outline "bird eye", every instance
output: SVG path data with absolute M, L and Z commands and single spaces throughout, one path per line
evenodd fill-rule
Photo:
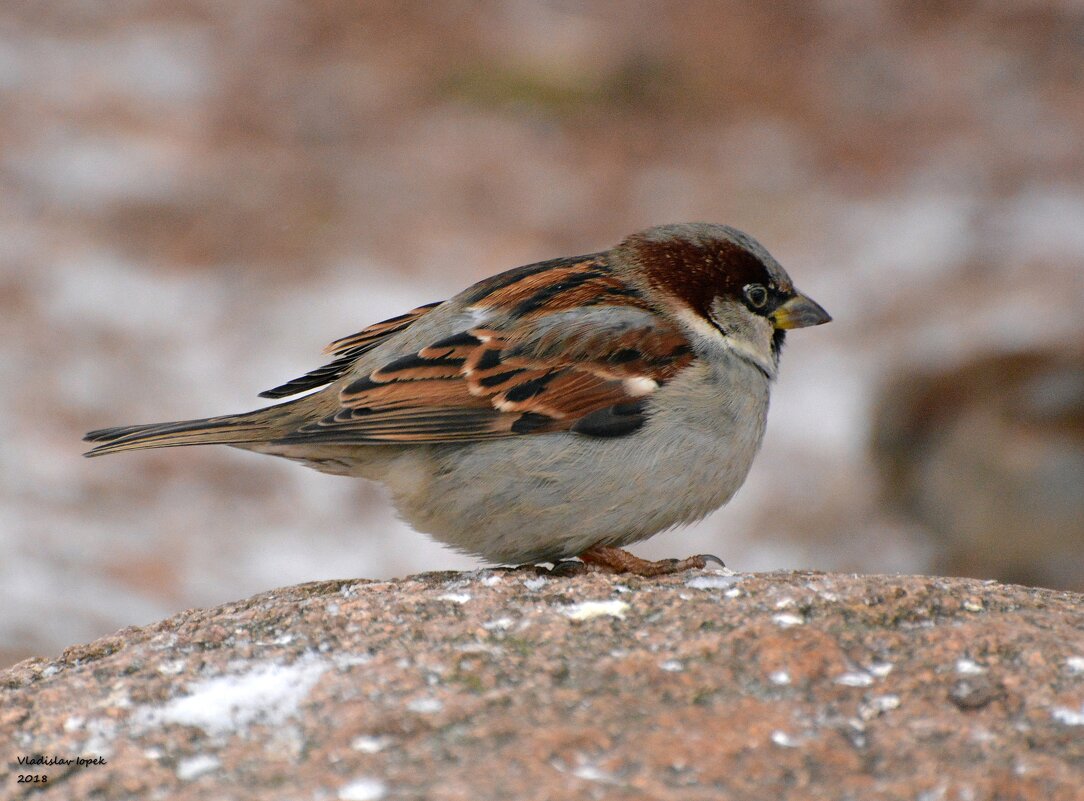
M 747 300 L 752 307 L 757 308 L 762 308 L 767 304 L 769 297 L 768 291 L 763 285 L 757 284 L 751 284 L 744 287 L 744 293 Z

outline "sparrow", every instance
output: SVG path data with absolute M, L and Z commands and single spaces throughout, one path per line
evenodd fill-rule
M 751 236 L 725 225 L 695 223 L 657 226 L 631 235 L 611 250 L 530 264 L 485 279 L 448 300 L 427 304 L 329 344 L 330 363 L 259 395 L 274 399 L 300 397 L 247 413 L 193 420 L 102 429 L 87 434 L 92 456 L 139 449 L 218 443 L 293 460 L 327 473 L 381 481 L 388 487 L 398 512 L 411 526 L 456 549 L 498 564 L 556 563 L 576 557 L 592 569 L 652 576 L 706 566 L 710 555 L 648 562 L 622 549 L 666 529 L 700 519 L 729 501 L 744 482 L 764 435 L 769 397 L 787 330 L 827 323 L 831 318 L 821 306 L 798 291 L 779 263 Z

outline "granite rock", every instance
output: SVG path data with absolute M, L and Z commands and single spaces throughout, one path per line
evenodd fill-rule
M 0 742 L 8 741 L 0 797 L 52 799 L 481 799 L 904 799 L 1072 801 L 1084 785 L 1084 596 L 966 579 L 802 573 L 736 574 L 708 571 L 648 580 L 597 575 L 557 578 L 522 569 L 417 575 L 396 581 L 331 581 L 284 588 L 209 610 L 193 610 L 64 651 L 56 660 L 29 659 L 0 674 Z M 17 784 L 18 775 L 47 775 L 46 783 Z M 47 764 L 18 764 L 18 758 L 37 756 Z M 103 763 L 62 764 L 80 757 Z

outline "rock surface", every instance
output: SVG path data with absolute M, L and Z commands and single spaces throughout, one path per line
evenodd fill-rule
M 1084 596 L 1068 593 L 948 578 L 701 572 L 650 580 L 601 576 L 551 578 L 529 570 L 438 573 L 385 582 L 337 581 L 281 589 L 213 609 L 193 611 L 66 650 L 57 660 L 27 660 L 0 675 L 0 730 L 7 741 L 2 798 L 77 799 L 604 799 L 1033 799 L 1073 801 L 1084 787 Z M 54 764 L 20 766 L 17 758 L 36 755 Z M 106 764 L 56 764 L 76 757 L 102 758 Z M 17 784 L 24 774 L 49 776 L 45 784 Z

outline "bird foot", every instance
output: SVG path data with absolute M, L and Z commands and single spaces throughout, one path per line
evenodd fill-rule
M 647 577 L 671 574 L 693 569 L 703 569 L 711 561 L 722 567 L 726 565 L 718 557 L 708 554 L 696 555 L 683 559 L 669 559 L 654 561 L 642 559 L 622 549 L 608 546 L 593 546 L 579 555 L 583 563 L 567 562 L 557 562 L 552 572 L 558 575 L 577 575 L 583 572 L 594 571 L 619 574 L 626 573 Z M 583 564 L 578 568 L 572 568 L 578 564 Z

